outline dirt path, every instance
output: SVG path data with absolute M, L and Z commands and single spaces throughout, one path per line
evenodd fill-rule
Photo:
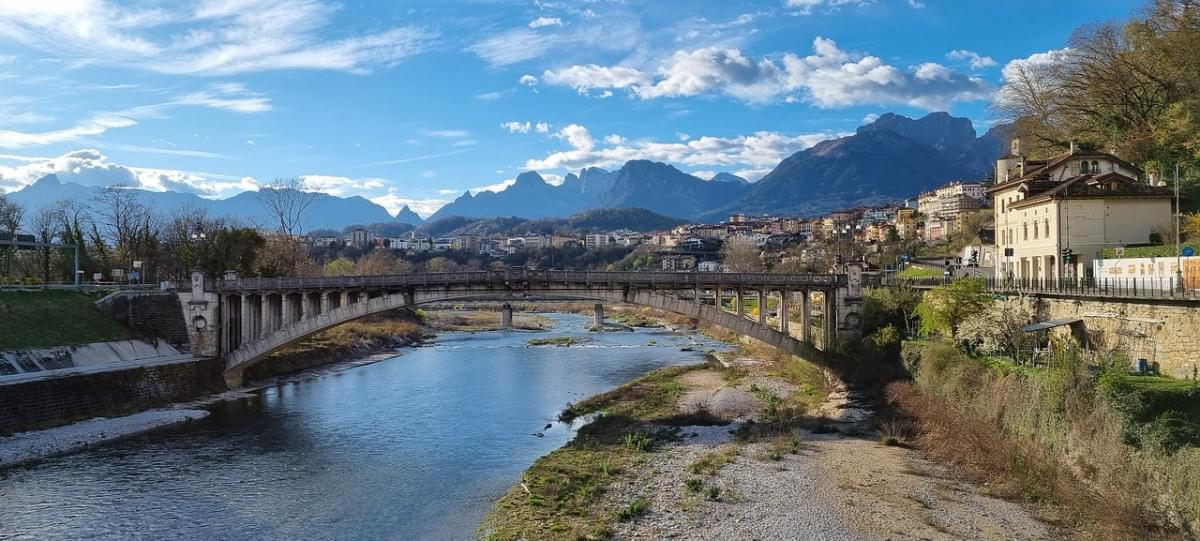
M 609 492 L 614 502 L 630 502 L 643 497 L 648 503 L 648 511 L 639 518 L 618 524 L 615 539 L 752 540 L 1046 540 L 1055 538 L 1052 529 L 1022 506 L 987 496 L 976 487 L 951 479 L 945 470 L 921 458 L 916 451 L 882 444 L 876 435 L 848 436 L 797 431 L 793 436 L 800 443 L 796 449 L 781 447 L 778 440 L 738 443 L 731 432 L 734 426 L 683 427 L 683 439 L 647 456 Z M 680 401 L 681 410 L 699 405 L 743 418 L 754 415 L 763 403 L 740 387 L 752 384 L 760 389 L 767 385 L 785 393 L 790 384 L 760 374 L 731 385 L 716 371 L 695 371 L 686 376 L 687 391 Z M 736 456 L 712 475 L 691 471 L 691 465 L 720 451 L 736 450 Z

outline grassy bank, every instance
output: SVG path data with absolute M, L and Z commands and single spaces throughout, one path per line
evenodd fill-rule
M 492 541 L 608 539 L 619 520 L 632 518 L 641 512 L 635 502 L 612 502 L 605 499 L 606 492 L 638 463 L 648 459 L 658 445 L 677 436 L 676 432 L 663 427 L 671 424 L 677 410 L 677 402 L 685 387 L 680 377 L 700 366 L 660 370 L 608 392 L 567 408 L 563 418 L 604 411 L 604 415 L 582 428 L 574 439 L 565 446 L 537 460 L 523 475 L 519 484 L 511 489 L 497 502 L 480 529 L 482 537 Z
M 24 292 L 0 292 L 0 351 L 71 345 L 136 338 L 137 334 L 133 330 L 101 313 L 94 303 L 98 299 L 97 295 L 68 291 L 47 290 Z
M 248 381 L 265 379 L 355 357 L 384 351 L 419 342 L 425 333 L 420 320 L 415 313 L 400 309 L 387 314 L 366 318 L 336 326 L 274 353 L 262 362 L 248 368 L 245 375 Z
M 1193 383 L 1129 376 L 1116 367 L 1125 363 L 1093 364 L 1069 348 L 1062 349 L 1043 367 L 1036 369 L 995 360 L 971 357 L 949 342 L 932 341 L 918 345 L 913 382 L 893 384 L 888 393 L 893 403 L 916 423 L 918 445 L 934 458 L 956 466 L 961 473 L 1001 495 L 1050 507 L 1084 539 L 1181 539 L 1193 536 L 1200 517 L 1200 448 L 1195 447 L 1198 393 Z

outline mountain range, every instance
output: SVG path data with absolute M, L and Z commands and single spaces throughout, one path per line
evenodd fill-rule
M 552 185 L 536 172 L 523 172 L 503 191 L 466 192 L 424 220 L 406 206 L 394 216 L 380 205 L 358 196 L 344 198 L 318 193 L 302 225 L 305 229 L 340 229 L 346 225 L 395 222 L 415 227 L 453 217 L 470 218 L 519 217 L 525 219 L 565 218 L 592 209 L 639 208 L 669 217 L 706 222 L 717 221 L 736 212 L 812 216 L 843 208 L 886 203 L 911 197 L 952 180 L 979 180 L 988 178 L 995 160 L 1005 152 L 1007 128 L 999 125 L 978 137 L 970 120 L 939 112 L 915 120 L 890 112 L 857 129 L 855 134 L 824 141 L 789 156 L 755 183 L 729 173 L 718 173 L 708 181 L 663 163 L 632 159 L 615 172 L 593 167 L 566 175 L 560 185 Z M 250 224 L 265 225 L 273 223 L 255 192 L 245 192 L 223 200 L 211 200 L 183 192 L 146 192 L 144 197 L 153 206 L 166 212 L 181 207 L 202 208 L 217 216 L 232 216 Z M 32 209 L 64 199 L 88 201 L 102 188 L 62 182 L 52 174 L 7 197 Z

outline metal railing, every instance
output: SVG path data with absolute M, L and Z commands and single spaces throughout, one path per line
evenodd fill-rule
M 1173 278 L 1131 278 L 1114 280 L 1102 279 L 1089 279 L 1069 280 L 991 277 L 985 278 L 933 278 L 905 279 L 889 276 L 880 280 L 881 285 L 904 284 L 920 288 L 930 288 L 946 284 L 952 281 L 970 279 L 983 281 L 989 291 L 1000 293 L 1033 294 L 1109 298 L 1173 299 L 1200 300 L 1200 289 L 1190 289 L 1180 288 L 1178 282 Z
M 371 276 L 276 278 L 244 278 L 215 281 L 217 289 L 223 291 L 299 289 L 318 289 L 463 285 L 482 284 L 500 285 L 527 282 L 539 282 L 567 284 L 604 284 L 671 287 L 719 286 L 726 287 L 835 287 L 847 284 L 846 275 L 817 273 L 797 274 L 674 272 L 636 272 L 573 271 L 509 269 L 508 270 L 436 273 L 413 273 Z

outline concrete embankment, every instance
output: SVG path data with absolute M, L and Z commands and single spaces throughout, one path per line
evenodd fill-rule
M 48 429 L 14 434 L 0 438 L 0 469 L 33 461 L 52 456 L 69 453 L 168 426 L 202 419 L 208 415 L 208 411 L 196 409 L 169 408 L 144 411 L 126 416 L 109 418 L 101 417 Z

